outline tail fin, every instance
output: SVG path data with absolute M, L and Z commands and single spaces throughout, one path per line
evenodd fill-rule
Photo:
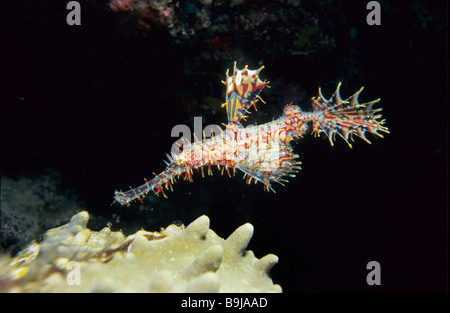
M 349 140 L 354 141 L 352 137 L 353 134 L 361 138 L 369 144 L 372 143 L 366 138 L 365 133 L 369 132 L 383 138 L 379 131 L 389 133 L 388 127 L 383 126 L 385 120 L 378 120 L 382 114 L 375 114 L 382 110 L 381 108 L 373 109 L 373 105 L 381 101 L 379 99 L 366 103 L 359 104 L 358 97 L 364 88 L 364 86 L 352 96 L 343 101 L 340 96 L 340 89 L 341 83 L 339 83 L 333 96 L 327 100 L 322 94 L 319 87 L 319 96 L 312 98 L 314 112 L 323 111 L 323 119 L 314 121 L 312 133 L 317 137 L 322 132 L 326 134 L 333 147 L 336 133 L 342 137 L 352 149 L 352 146 Z

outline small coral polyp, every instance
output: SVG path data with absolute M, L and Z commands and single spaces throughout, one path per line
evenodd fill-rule
M 286 105 L 282 116 L 266 124 L 243 127 L 241 120 L 245 121 L 251 107 L 256 108 L 256 102 L 261 99 L 259 95 L 269 83 L 261 80 L 259 75 L 264 67 L 252 71 L 246 66 L 241 70 L 237 69 L 235 61 L 232 76 L 226 71 L 226 93 L 224 106 L 227 111 L 228 122 L 226 130 L 214 137 L 183 144 L 183 153 L 169 155 L 166 169 L 153 179 L 138 187 L 125 192 L 115 191 L 114 201 L 122 205 L 128 205 L 134 200 L 142 200 L 145 195 L 151 191 L 164 195 L 164 188 L 172 190 L 172 185 L 183 173 L 185 179 L 192 181 L 193 169 L 201 170 L 203 175 L 203 167 L 207 167 L 208 174 L 212 174 L 211 167 L 216 166 L 227 172 L 229 176 L 237 170 L 242 171 L 247 182 L 261 182 L 267 191 L 273 191 L 272 182 L 283 184 L 287 182 L 286 177 L 293 177 L 301 170 L 299 156 L 292 151 L 291 140 L 302 138 L 311 127 L 311 133 L 317 137 L 324 133 L 333 147 L 336 134 L 343 138 L 351 149 L 354 134 L 370 144 L 366 136 L 367 132 L 382 138 L 384 136 L 379 132 L 389 133 L 388 127 L 383 126 L 385 120 L 379 120 L 382 114 L 376 114 L 383 109 L 372 109 L 381 100 L 379 99 L 366 103 L 359 103 L 358 98 L 363 88 L 345 100 L 340 97 L 340 82 L 332 98 L 326 99 L 319 88 L 319 96 L 311 98 L 313 111 L 303 111 L 299 106 L 291 104 Z
M 107 227 L 98 232 L 92 231 L 86 227 L 89 217 L 86 211 L 73 216 L 68 224 L 46 231 L 44 242 L 31 244 L 13 260 L 0 259 L 0 292 L 282 292 L 281 287 L 273 283 L 267 272 L 278 262 L 278 257 L 271 253 L 258 260 L 250 250 L 245 250 L 253 234 L 253 226 L 247 223 L 238 228 L 226 239 L 221 238 L 209 228 L 210 222 L 208 216 L 201 216 L 186 227 L 171 225 L 160 232 L 150 232 L 142 230 L 130 236 L 125 236 L 120 232 L 113 232 Z

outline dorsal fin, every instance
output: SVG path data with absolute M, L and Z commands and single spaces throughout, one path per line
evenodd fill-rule
M 246 118 L 245 114 L 247 113 L 249 108 L 253 105 L 256 111 L 256 102 L 258 99 L 263 100 L 258 96 L 264 87 L 268 86 L 268 82 L 262 81 L 259 77 L 259 73 L 265 67 L 263 66 L 256 70 L 249 70 L 247 64 L 242 70 L 236 69 L 236 62 L 234 62 L 233 75 L 229 77 L 229 71 L 226 72 L 226 81 L 222 82 L 227 86 L 226 93 L 226 101 L 223 105 L 227 108 L 228 124 L 237 124 L 242 119 Z

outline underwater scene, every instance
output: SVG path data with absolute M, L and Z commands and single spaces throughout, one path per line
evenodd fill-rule
M 448 229 L 447 184 L 448 124 L 447 1 L 197 0 L 54 0 L 32 1 L 18 0 L 6 2 L 0 14 L 2 51 L 1 143 L 0 292 L 30 293 L 127 292 L 194 293 L 448 293 Z M 264 297 L 229 302 L 235 308 L 268 306 Z M 190 299 L 180 307 L 207 308 L 209 304 Z

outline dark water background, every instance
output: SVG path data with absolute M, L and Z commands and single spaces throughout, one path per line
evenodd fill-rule
M 344 98 L 365 86 L 360 98 L 363 102 L 381 97 L 381 106 L 391 134 L 380 140 L 369 134 L 370 146 L 357 138 L 351 151 L 341 139 L 332 149 L 326 139 L 308 136 L 294 145 L 304 169 L 284 187 L 275 185 L 276 194 L 264 192 L 261 184 L 246 186 L 241 174 L 231 179 L 216 172 L 211 178 L 194 175 L 194 184 L 178 181 L 168 199 L 151 197 L 127 207 L 110 206 L 114 190 L 137 186 L 165 168 L 162 162 L 175 139 L 170 137 L 170 131 L 177 123 L 192 126 L 194 116 L 204 116 L 204 125 L 226 123 L 226 116 L 220 106 L 225 90 L 220 82 L 237 57 L 232 55 L 213 58 L 207 44 L 178 43 L 163 29 L 144 31 L 130 24 L 121 25 L 103 2 L 82 2 L 82 26 L 70 27 L 65 23 L 65 1 L 13 1 L 1 11 L 2 72 L 1 103 L 1 170 L 3 175 L 37 177 L 50 169 L 62 173 L 62 188 L 75 188 L 79 198 L 98 222 L 97 229 L 113 220 L 113 228 L 133 232 L 141 228 L 155 230 L 176 221 L 187 224 L 202 214 L 210 216 L 212 229 L 225 238 L 237 227 L 247 222 L 254 224 L 255 233 L 249 247 L 259 258 L 268 253 L 278 254 L 280 260 L 271 273 L 273 280 L 287 292 L 439 292 L 446 290 L 447 264 L 447 136 L 448 126 L 446 1 L 382 1 L 382 25 L 369 27 L 366 23 L 365 0 L 351 5 L 336 1 L 336 12 L 320 20 L 328 34 L 335 39 L 335 47 L 325 54 L 283 55 L 277 48 L 283 43 L 276 37 L 237 43 L 234 49 L 250 68 L 266 65 L 261 77 L 271 81 L 272 88 L 261 94 L 267 104 L 260 104 L 252 122 L 263 123 L 281 115 L 285 97 L 306 108 L 320 85 L 325 96 L 331 95 L 339 80 L 345 80 L 341 93 Z M 366 263 L 378 260 L 382 269 L 382 286 L 367 286 Z M 282 87 L 287 84 L 294 84 L 297 95 Z

